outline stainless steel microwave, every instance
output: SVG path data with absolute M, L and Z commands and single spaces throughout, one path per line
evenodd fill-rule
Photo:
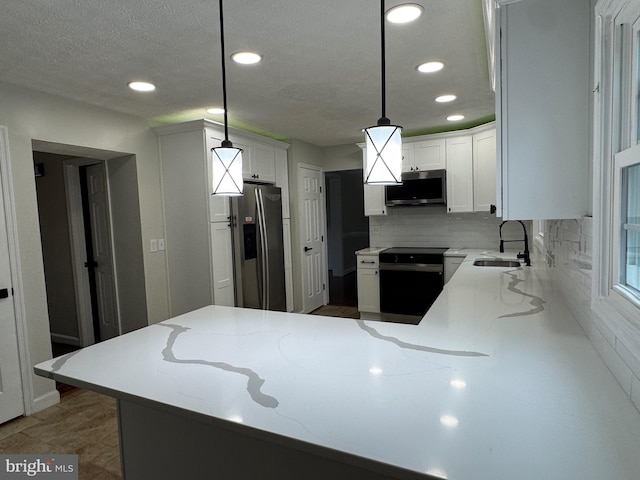
M 386 206 L 418 206 L 436 204 L 446 204 L 446 170 L 436 170 L 413 172 L 407 172 L 402 174 L 402 185 L 392 186 L 386 186 Z

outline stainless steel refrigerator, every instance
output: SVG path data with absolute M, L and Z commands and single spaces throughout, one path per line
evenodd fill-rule
M 279 187 L 266 185 L 244 184 L 244 196 L 233 197 L 231 201 L 232 215 L 232 231 L 234 250 L 234 264 L 236 305 L 243 307 L 270 310 L 286 311 L 286 293 L 285 289 L 281 191 Z

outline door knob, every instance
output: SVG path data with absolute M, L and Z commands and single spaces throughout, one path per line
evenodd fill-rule
M 306 247 L 305 245 L 304 250 L 306 252 L 310 251 L 314 248 L 310 247 Z
M 4 289 L 0 289 L 0 299 L 4 299 L 9 297 L 9 293 L 7 288 L 2 288 Z

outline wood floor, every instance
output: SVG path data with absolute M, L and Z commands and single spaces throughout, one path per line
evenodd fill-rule
M 0 425 L 0 454 L 79 454 L 79 480 L 121 480 L 117 426 L 116 404 L 114 399 L 89 391 L 58 385 L 61 396 L 61 403 L 28 417 L 21 417 Z M 357 307 L 340 305 L 326 305 L 311 313 L 315 315 L 331 316 L 349 318 L 359 318 Z
M 115 399 L 89 391 L 76 389 L 62 397 L 61 403 L 30 416 L 17 418 L 0 426 L 0 454 L 77 454 L 79 459 L 78 471 L 80 480 L 120 480 L 120 466 Z

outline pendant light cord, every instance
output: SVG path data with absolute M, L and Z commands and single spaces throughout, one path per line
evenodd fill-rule
M 384 15 L 385 11 L 384 4 L 384 0 L 381 0 L 381 56 L 382 84 L 382 118 L 386 118 L 386 90 L 385 86 L 386 82 L 386 76 L 385 47 L 385 24 Z
M 224 124 L 225 143 L 229 143 L 228 136 L 227 104 L 226 79 L 226 70 L 225 53 L 224 32 L 223 9 L 223 0 L 219 0 L 219 8 L 220 32 L 221 44 L 222 66 L 222 88 L 223 92 Z

